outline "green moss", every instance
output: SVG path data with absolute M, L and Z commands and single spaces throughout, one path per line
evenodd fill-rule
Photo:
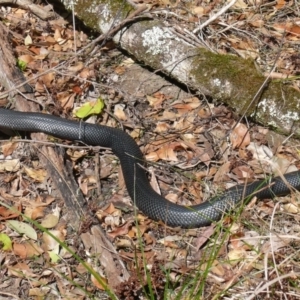
M 296 136 L 300 136 L 300 118 L 299 105 L 300 94 L 288 84 L 273 81 L 265 86 L 261 93 L 255 98 L 256 94 L 261 90 L 266 78 L 261 74 L 257 70 L 252 59 L 244 59 L 228 55 L 215 54 L 203 49 L 198 49 L 193 59 L 193 67 L 192 75 L 195 86 L 192 88 L 197 88 L 197 82 L 199 85 L 197 89 L 207 91 L 216 100 L 221 101 L 234 109 L 240 115 L 244 115 L 252 117 L 258 122 L 266 126 L 270 126 L 280 133 L 290 134 L 292 129 Z
M 298 91 L 288 84 L 284 82 L 276 82 L 271 82 L 266 90 L 262 96 L 262 101 L 258 105 L 258 109 L 254 116 L 256 121 L 263 124 L 267 126 L 271 126 L 273 130 L 279 133 L 287 134 L 291 134 L 292 130 L 295 136 L 300 137 L 300 112 L 299 108 L 300 104 L 299 101 L 300 95 Z M 266 104 L 264 99 L 268 99 Z
M 111 8 L 111 10 L 116 17 L 117 15 L 120 20 L 120 18 L 122 19 L 127 17 L 131 11 L 135 10 L 134 9 L 131 5 L 126 2 L 128 1 L 120 0 L 112 0 L 108 1 L 104 0 L 101 2 L 105 3 L 109 3 L 109 5 Z
M 244 59 L 229 55 L 216 54 L 203 49 L 199 49 L 197 54 L 193 60 L 193 65 L 196 66 L 193 70 L 192 76 L 194 76 L 197 82 L 203 84 L 205 88 L 213 93 L 215 99 L 226 103 L 235 108 L 239 114 L 243 114 L 245 110 L 248 106 L 264 80 L 263 76 L 257 72 L 254 63 L 251 59 Z M 255 109 L 252 106 L 250 110 Z M 238 87 L 244 87 L 241 89 Z
M 94 30 L 100 31 L 99 24 L 99 13 L 101 13 L 101 6 L 108 6 L 110 7 L 106 10 L 112 14 L 107 15 L 107 19 L 105 21 L 108 23 L 112 22 L 115 18 L 119 20 L 127 17 L 128 15 L 134 8 L 125 1 L 123 0 L 79 0 L 75 6 L 75 10 L 78 14 L 81 20 L 83 21 L 85 25 Z

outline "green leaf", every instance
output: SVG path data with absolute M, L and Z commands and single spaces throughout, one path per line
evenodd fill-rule
M 28 224 L 14 220 L 10 220 L 6 222 L 8 226 L 20 234 L 24 234 L 29 238 L 34 239 L 32 240 L 37 240 L 37 234 L 33 227 Z
M 78 109 L 77 109 L 75 113 L 76 117 L 81 118 L 85 118 L 93 114 L 97 114 L 101 113 L 104 107 L 104 101 L 100 98 L 98 98 L 96 102 L 88 102 L 84 104 Z
M 27 63 L 21 60 L 17 60 L 17 65 L 19 69 L 23 72 L 26 68 L 27 67 Z
M 53 251 L 48 251 L 50 258 L 52 263 L 56 263 L 60 261 L 62 259 Z
M 12 242 L 8 235 L 4 234 L 5 233 L 0 233 L 0 242 L 2 245 L 2 250 L 7 251 L 12 249 Z

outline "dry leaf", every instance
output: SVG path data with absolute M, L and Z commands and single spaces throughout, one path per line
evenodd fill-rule
M 119 119 L 123 121 L 126 121 L 127 119 L 127 117 L 124 110 L 125 109 L 125 105 L 123 104 L 116 104 L 114 108 L 114 115 Z
M 49 235 L 45 232 L 43 234 L 43 240 L 45 248 L 43 249 L 52 250 L 57 250 L 57 255 L 59 251 L 59 243 L 55 240 Z M 49 232 L 62 242 L 65 240 L 65 232 L 64 232 L 61 230 L 49 230 Z
M 18 144 L 19 143 L 13 142 L 8 142 L 1 145 L 2 152 L 5 157 L 12 154 L 13 151 L 17 148 Z
M 48 214 L 48 216 L 47 214 L 43 220 L 42 219 L 41 225 L 46 228 L 49 229 L 49 228 L 53 228 L 58 224 L 59 218 L 59 217 L 53 214 Z
M 72 161 L 76 161 L 80 159 L 86 155 L 87 154 L 87 150 L 74 150 L 69 148 L 68 150 L 67 148 L 67 153 L 69 156 L 69 157 Z
M 68 70 L 72 72 L 76 72 L 76 73 L 83 69 L 84 65 L 83 62 L 80 61 L 75 64 L 76 65 L 70 66 L 68 68 Z
M 115 68 L 114 72 L 119 75 L 120 75 L 124 74 L 126 69 L 125 68 L 124 66 L 119 66 Z
M 21 165 L 19 159 L 6 159 L 4 160 L 0 160 L 0 172 L 15 172 L 19 170 Z
M 27 65 L 34 60 L 34 57 L 30 55 L 23 55 L 19 56 L 18 60 L 25 62 Z
M 283 205 L 284 210 L 289 213 L 295 214 L 299 213 L 300 210 L 299 209 L 297 206 L 291 203 L 286 203 L 288 204 Z
M 238 123 L 233 130 L 230 135 L 230 140 L 232 144 L 233 149 L 238 148 L 243 148 L 249 145 L 250 143 L 250 135 L 248 129 L 244 124 L 240 123 Z
M 96 280 L 94 276 L 92 274 L 91 276 L 91 280 L 94 285 L 99 289 L 102 290 L 106 290 L 106 286 L 108 282 L 107 283 L 107 279 L 99 275 L 101 281 L 100 282 Z
M 34 220 L 35 220 L 44 216 L 44 213 L 45 207 L 31 207 L 29 206 L 25 208 L 24 214 L 28 217 Z
M 43 169 L 39 169 L 37 170 L 24 166 L 24 169 L 27 175 L 31 178 L 35 180 L 35 181 L 42 182 L 44 181 L 47 175 L 47 171 Z
M 235 8 L 240 9 L 244 9 L 248 7 L 248 5 L 242 0 L 237 0 L 233 6 Z
M 203 16 L 204 12 L 205 12 L 204 7 L 200 6 L 196 6 L 198 7 L 193 7 L 192 12 L 194 14 L 198 16 L 199 17 Z
M 19 278 L 26 278 L 30 277 L 34 278 L 38 276 L 31 270 L 27 264 L 23 263 L 18 263 L 13 266 L 8 266 L 8 274 L 11 275 L 15 276 Z
M 147 96 L 147 101 L 149 102 L 150 106 L 154 107 L 156 109 L 161 107 L 163 100 L 164 102 L 167 98 L 164 94 L 160 93 L 157 93 L 152 96 L 147 95 L 146 98 Z
M 47 295 L 51 289 L 52 288 L 45 286 L 41 286 L 43 287 L 35 288 L 30 288 L 29 291 L 28 295 L 32 298 L 37 299 L 45 299 Z
M 237 265 L 238 263 L 247 257 L 247 252 L 243 249 L 242 248 L 238 249 L 230 250 L 227 255 L 228 255 L 229 263 L 233 266 Z
M 36 256 L 38 256 L 44 252 L 40 247 L 40 246 L 35 243 L 36 242 L 28 241 L 27 241 L 22 244 L 14 243 L 13 247 L 14 253 L 24 259 Z
M 154 132 L 160 133 L 164 133 L 168 131 L 170 127 L 170 125 L 168 123 L 164 122 L 158 122 L 155 129 L 154 128 Z
M 72 109 L 74 105 L 74 101 L 76 96 L 76 93 L 70 93 L 69 91 L 65 91 L 57 94 L 57 99 L 59 102 L 61 107 L 63 107 L 65 111 Z
M 275 7 L 276 9 L 280 9 L 284 7 L 286 3 L 286 1 L 284 0 L 278 0 L 276 1 L 277 3 Z
M 10 208 L 9 209 L 5 207 L 0 206 L 0 220 L 6 220 L 18 217 L 20 214 L 22 209 L 21 208 L 21 204 L 20 207 L 16 208 L 18 207 L 13 206 Z
M 51 88 L 52 86 L 52 84 L 55 78 L 55 73 L 53 72 L 49 72 L 51 73 L 48 73 L 40 77 L 39 80 L 41 80 L 41 81 L 47 88 Z

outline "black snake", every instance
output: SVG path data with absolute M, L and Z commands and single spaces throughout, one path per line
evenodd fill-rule
M 140 210 L 153 220 L 161 220 L 169 226 L 180 226 L 183 228 L 189 228 L 206 226 L 220 219 L 224 213 L 234 208 L 244 199 L 254 194 L 258 199 L 269 198 L 290 193 L 292 187 L 298 190 L 300 189 L 300 170 L 284 175 L 286 182 L 291 186 L 287 186 L 282 178 L 277 177 L 264 181 L 257 181 L 247 185 L 237 185 L 225 191 L 222 195 L 214 197 L 207 201 L 201 204 L 188 207 L 175 204 L 167 200 L 155 192 L 151 187 L 144 169 L 144 160 L 143 155 L 135 141 L 126 133 L 118 129 L 100 125 L 97 125 L 69 120 L 50 115 L 39 113 L 34 113 L 20 112 L 4 109 L 0 109 L 0 128 L 20 131 L 41 132 L 49 134 L 58 138 L 74 141 L 80 141 L 88 145 L 106 147 L 111 148 L 120 161 L 126 185 L 128 192 L 134 203 Z

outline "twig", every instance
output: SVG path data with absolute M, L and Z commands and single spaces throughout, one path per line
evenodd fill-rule
M 296 273 L 292 271 L 292 272 L 283 275 L 278 278 L 278 277 L 270 281 L 269 281 L 262 286 L 262 287 L 257 290 L 253 291 L 252 295 L 244 299 L 247 300 L 251 300 L 255 298 L 258 294 L 262 292 L 268 287 L 269 287 L 275 283 L 280 280 L 282 280 L 289 277 L 293 277 L 300 276 L 300 273 Z
M 39 78 L 44 75 L 45 75 L 53 71 L 54 70 L 58 70 L 58 69 L 63 67 L 67 62 L 66 60 L 55 67 L 44 71 L 32 77 L 13 87 L 9 89 L 4 91 L 5 92 L 0 93 L 0 98 L 2 98 L 6 97 L 9 93 L 19 89 L 20 88 L 26 84 L 38 79 Z
M 49 69 L 35 76 L 24 81 L 20 84 L 13 87 L 9 89 L 4 92 L 0 93 L 0 98 L 4 97 L 9 93 L 23 86 L 24 84 L 29 83 L 35 80 L 36 80 L 42 76 L 47 74 L 53 71 L 54 70 L 58 70 L 62 68 L 68 63 L 72 62 L 76 58 L 79 56 L 87 49 L 98 42 L 105 40 L 108 37 L 114 35 L 127 24 L 134 21 L 139 13 L 143 12 L 147 9 L 147 5 L 143 5 L 140 7 L 132 13 L 124 20 L 119 24 L 114 27 L 105 34 L 100 35 L 99 37 L 94 40 L 75 54 L 71 60 L 72 61 L 65 61 L 61 63 L 54 68 Z
M 3 295 L 8 296 L 12 298 L 20 300 L 21 299 L 17 296 L 10 293 L 0 291 L 0 294 Z
M 212 16 L 205 22 L 195 29 L 194 29 L 193 33 L 195 34 L 202 30 L 205 27 L 216 19 L 225 12 L 232 6 L 236 3 L 237 0 L 232 0 L 220 10 L 216 13 L 216 14 Z
M 277 202 L 273 210 L 271 218 L 270 227 L 269 225 L 270 233 L 270 240 L 271 252 L 273 263 L 274 269 L 277 275 L 280 287 L 283 288 L 282 282 L 281 282 L 275 257 L 274 250 L 274 238 L 273 240 L 274 235 L 272 233 L 272 229 L 274 220 L 274 216 L 277 208 L 279 206 L 279 202 Z M 267 280 L 270 278 L 266 278 Z M 266 275 L 268 276 L 267 272 Z M 266 255 L 267 257 L 269 256 L 267 255 Z
M 46 20 L 50 18 L 55 17 L 55 13 L 53 12 L 47 11 L 47 9 L 41 7 L 35 4 L 28 0 L 0 0 L 0 4 L 16 5 L 21 8 L 27 10 L 31 11 L 34 14 L 40 18 L 44 20 Z
M 31 143 L 35 144 L 36 143 L 49 146 L 66 148 L 75 149 L 91 150 L 98 151 L 101 149 L 108 150 L 112 149 L 110 148 L 99 146 L 86 146 L 70 145 L 60 144 L 62 143 L 51 142 L 36 140 L 18 139 L 9 139 L 7 140 L 1 140 L 0 143 L 10 142 L 15 143 L 20 142 Z

